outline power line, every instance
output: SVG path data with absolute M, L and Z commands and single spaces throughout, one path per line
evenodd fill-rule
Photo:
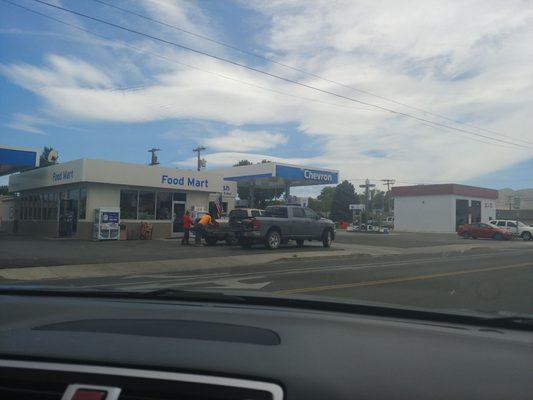
M 518 147 L 529 149 L 533 149 L 533 147 L 495 138 L 474 132 L 418 117 L 414 115 L 398 111 L 382 106 L 356 99 L 323 89 L 318 88 L 311 85 L 288 78 L 225 58 L 215 55 L 155 36 L 126 27 L 95 17 L 40 0 L 31 0 L 33 1 L 57 9 L 122 30 L 142 36 L 146 37 L 153 40 L 202 55 L 259 73 L 287 82 L 316 91 L 338 97 L 347 100 L 379 109 L 393 114 L 453 130 L 499 142 L 509 144 Z
M 365 90 L 348 85 L 290 65 L 265 56 L 256 52 L 246 50 L 241 48 L 180 27 L 154 18 L 149 17 L 141 13 L 100 0 L 93 0 L 93 1 L 128 14 L 136 16 L 143 19 L 178 31 L 192 36 L 239 52 L 283 67 L 321 80 L 330 83 L 361 93 L 421 112 L 425 114 L 440 118 L 454 123 L 490 133 L 494 135 L 499 136 L 529 144 L 533 144 L 533 142 L 528 141 L 518 138 L 502 134 L 498 132 L 470 124 L 433 112 L 417 107 Z
M 206 73 L 228 80 L 263 90 L 279 94 L 285 96 L 326 105 L 356 110 L 373 111 L 380 111 L 372 109 L 360 107 L 355 107 L 338 103 L 332 103 L 312 98 L 292 94 L 263 86 L 202 68 L 173 59 L 155 52 L 139 48 L 128 43 L 116 40 L 112 38 L 92 31 L 79 26 L 40 12 L 15 3 L 9 0 L 1 0 L 19 8 L 70 27 L 89 34 L 117 44 L 143 54 L 147 54 L 175 64 Z M 108 89 L 109 92 L 126 93 L 138 91 L 147 88 L 144 84 L 130 87 L 119 87 Z M 159 105 L 160 108 L 165 108 L 172 107 L 172 105 Z

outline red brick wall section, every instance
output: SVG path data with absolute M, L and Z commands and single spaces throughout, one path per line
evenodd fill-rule
M 433 185 L 401 186 L 391 188 L 394 197 L 409 196 L 447 195 L 457 195 L 471 197 L 490 199 L 498 199 L 498 191 L 493 189 L 484 188 L 457 184 L 437 184 Z

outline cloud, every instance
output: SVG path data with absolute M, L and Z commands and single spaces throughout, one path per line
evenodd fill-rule
M 102 88 L 112 86 L 112 81 L 104 72 L 86 62 L 73 58 L 52 54 L 47 57 L 46 62 L 48 66 L 42 67 L 38 67 L 27 64 L 0 65 L 0 73 L 4 75 L 14 83 L 27 89 L 38 93 L 49 88 L 61 88 L 70 87 L 81 88 L 85 86 Z
M 392 178 L 409 181 L 465 181 L 531 158 L 531 150 L 492 141 L 474 135 L 435 127 L 268 77 L 240 68 L 157 44 L 143 41 L 131 43 L 175 61 L 139 55 L 118 47 L 104 57 L 49 55 L 43 65 L 16 64 L 2 65 L 0 70 L 10 81 L 35 93 L 50 111 L 63 118 L 76 121 L 130 123 L 177 119 L 205 120 L 229 124 L 233 130 L 220 137 L 210 132 L 196 137 L 217 152 L 206 155 L 209 165 L 230 165 L 242 158 L 275 159 L 277 145 L 293 146 L 290 161 L 339 169 L 343 178 Z M 532 124 L 533 50 L 533 5 L 519 1 L 497 2 L 474 0 L 470 2 L 414 1 L 401 2 L 343 1 L 278 1 L 240 2 L 269 21 L 256 37 L 278 61 L 362 90 L 358 91 L 274 65 L 262 66 L 270 72 L 293 78 L 319 88 L 459 127 L 484 135 L 496 136 L 486 130 L 500 133 L 515 141 L 519 139 L 533 142 Z M 140 4 L 153 16 L 204 34 L 211 34 L 214 23 L 192 3 L 146 0 Z M 466 127 L 387 100 L 383 97 L 414 105 L 481 128 Z M 291 135 L 300 140 L 310 139 L 322 143 L 317 155 L 307 156 Z M 137 90 L 112 90 L 133 78 L 143 85 Z M 158 34 L 166 37 L 179 33 L 162 27 Z M 213 46 L 197 41 L 194 46 L 211 50 Z M 261 132 L 261 123 L 278 133 Z M 195 166 L 194 158 L 179 164 Z M 381 97 L 369 96 L 368 91 L 378 93 Z M 117 63 L 116 57 L 129 61 Z
M 213 137 L 205 140 L 204 144 L 215 150 L 233 150 L 238 149 L 243 152 L 270 149 L 287 143 L 287 139 L 284 135 L 277 133 L 271 133 L 267 131 L 248 131 L 240 129 L 234 129 L 224 136 Z
M 47 124 L 49 123 L 46 119 L 36 116 L 19 113 L 15 114 L 10 122 L 4 124 L 6 127 L 17 130 L 22 131 L 29 133 L 42 135 L 46 135 L 46 132 L 41 129 L 39 125 Z
M 242 160 L 247 160 L 253 163 L 259 163 L 263 160 L 269 160 L 267 161 L 295 164 L 306 164 L 306 158 L 285 158 L 264 154 L 241 152 L 217 152 L 215 153 L 208 153 L 204 155 L 208 164 L 208 168 L 221 167 L 228 167 L 233 165 Z M 175 165 L 182 167 L 196 167 L 197 163 L 197 159 L 194 157 L 182 161 L 174 162 Z

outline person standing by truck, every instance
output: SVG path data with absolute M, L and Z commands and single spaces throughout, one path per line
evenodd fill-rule
M 198 222 L 195 226 L 195 246 L 199 246 L 201 245 L 201 241 L 205 234 L 206 229 L 209 225 L 213 225 L 213 219 L 210 213 L 209 212 L 201 216 Z
M 182 223 L 184 231 L 184 235 L 181 242 L 182 245 L 189 245 L 190 230 L 192 222 L 189 211 L 187 210 L 184 214 L 182 218 Z

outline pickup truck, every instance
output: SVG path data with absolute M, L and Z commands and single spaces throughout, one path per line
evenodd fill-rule
M 244 247 L 249 247 L 257 243 L 262 243 L 269 249 L 276 249 L 283 243 L 287 243 L 291 240 L 295 240 L 299 247 L 303 246 L 305 240 L 315 240 L 322 241 L 324 247 L 330 247 L 331 243 L 335 237 L 335 224 L 330 220 L 322 218 L 312 210 L 306 207 L 287 205 L 289 206 L 270 206 L 265 209 L 264 216 L 260 216 L 243 220 L 243 228 L 238 234 L 239 243 Z

